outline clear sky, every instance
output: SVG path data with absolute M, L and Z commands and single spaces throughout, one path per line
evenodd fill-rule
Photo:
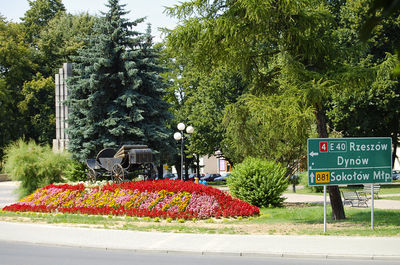
M 177 20 L 168 16 L 164 12 L 164 7 L 166 6 L 170 7 L 180 3 L 178 2 L 184 2 L 184 0 L 120 0 L 120 4 L 126 4 L 125 9 L 130 12 L 126 17 L 133 21 L 138 18 L 147 17 L 145 21 L 138 26 L 139 31 L 144 32 L 149 22 L 152 26 L 152 32 L 156 37 L 156 41 L 160 41 L 160 34 L 157 28 L 164 27 L 171 29 L 175 27 L 177 23 Z M 107 9 L 104 5 L 109 1 L 105 0 L 61 0 L 65 6 L 68 13 L 77 14 L 83 12 L 88 12 L 93 15 L 100 15 L 100 11 L 106 11 Z M 20 19 L 29 8 L 28 0 L 0 0 L 0 14 L 4 16 L 9 21 L 20 22 Z

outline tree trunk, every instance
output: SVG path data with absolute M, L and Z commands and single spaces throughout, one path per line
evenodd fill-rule
M 188 176 L 189 178 L 189 171 L 188 158 L 187 160 L 186 156 L 184 156 L 184 175 L 183 179 L 186 181 L 190 180 L 189 179 Z
M 200 178 L 200 158 L 199 154 L 196 154 L 196 168 L 197 178 L 201 179 Z
M 336 184 L 336 186 L 328 186 L 328 190 L 332 209 L 332 219 L 337 220 L 345 219 L 346 218 L 342 201 L 340 194 L 339 188 Z M 315 108 L 315 113 L 317 124 L 317 131 L 320 138 L 328 138 L 327 126 L 326 125 L 325 113 L 324 109 L 320 106 L 316 105 Z

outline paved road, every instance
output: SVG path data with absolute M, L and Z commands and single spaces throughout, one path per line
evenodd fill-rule
M 248 257 L 244 257 L 225 255 L 214 255 L 204 256 L 192 254 L 187 254 L 171 253 L 167 254 L 159 253 L 151 253 L 115 250 L 110 250 L 87 248 L 76 248 L 55 246 L 39 245 L 20 243 L 16 243 L 0 241 L 0 260 L 2 265 L 18 265 L 22 264 L 39 265 L 51 265 L 55 264 L 60 265 L 103 265 L 107 264 L 130 265 L 177 265 L 181 264 L 200 265 L 207 265 L 211 264 L 220 265 L 263 265 L 267 264 L 272 265 L 318 265 L 322 264 L 331 265 L 391 265 L 399 264 L 399 261 L 367 260 L 358 260 L 344 259 L 338 260 L 332 259 L 330 260 L 318 258 L 311 259 L 307 258 Z
M 7 181 L 5 182 L 0 182 L 0 209 L 7 205 L 9 205 L 16 202 L 17 200 L 16 189 L 18 188 L 19 182 Z
M 353 257 L 364 259 L 396 260 L 400 264 L 400 255 L 399 251 L 400 237 L 355 237 L 325 236 L 297 236 L 275 235 L 240 235 L 218 234 L 198 234 L 151 232 L 116 230 L 70 227 L 55 225 L 33 224 L 0 222 L 0 241 L 8 241 L 26 243 L 107 249 L 113 249 L 137 251 L 150 251 L 162 253 L 191 253 L 200 255 L 221 254 L 226 254 L 240 256 L 296 257 L 306 257 L 335 259 Z

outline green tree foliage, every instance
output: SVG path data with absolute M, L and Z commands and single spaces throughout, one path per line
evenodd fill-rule
M 313 123 L 313 109 L 302 104 L 302 101 L 290 94 L 283 95 L 263 96 L 259 97 L 252 95 L 247 95 L 234 104 L 225 109 L 225 119 L 224 124 L 227 130 L 226 145 L 227 152 L 232 158 L 234 162 L 239 162 L 244 160 L 248 156 L 264 158 L 277 161 L 287 166 L 287 175 L 293 173 L 297 165 L 298 161 L 304 154 L 306 150 L 306 139 L 310 134 L 311 126 Z
M 0 115 L 0 161 L 3 155 L 3 147 L 15 140 L 23 134 L 23 129 L 25 125 L 24 121 L 21 116 L 17 107 L 19 101 L 23 99 L 21 92 L 24 82 L 31 79 L 37 66 L 33 61 L 34 54 L 25 41 L 24 34 L 20 25 L 6 21 L 1 16 L 0 21 L 0 111 L 2 115 Z
M 28 0 L 30 8 L 26 11 L 24 15 L 21 19 L 23 22 L 24 31 L 25 31 L 27 35 L 27 39 L 29 43 L 36 43 L 36 41 L 40 36 L 40 32 L 46 27 L 48 22 L 53 18 L 60 12 L 65 12 L 65 7 L 61 0 Z
M 168 141 L 170 134 L 164 124 L 169 119 L 168 106 L 162 99 L 164 92 L 164 84 L 159 74 L 162 70 L 158 62 L 158 51 L 152 48 L 151 33 L 141 34 L 131 28 L 144 21 L 141 19 L 131 22 L 122 17 L 127 13 L 120 4 L 118 0 L 110 0 L 107 5 L 109 11 L 94 25 L 94 33 L 89 40 L 89 44 L 79 51 L 79 55 L 75 57 L 74 74 L 69 83 L 70 92 L 68 102 L 71 109 L 68 134 L 70 138 L 69 149 L 76 159 L 82 161 L 89 157 L 94 157 L 99 150 L 106 147 L 115 148 L 123 144 L 148 144 L 150 148 L 159 151 L 168 149 Z
M 318 133 L 319 137 L 328 137 L 328 132 L 326 124 L 324 103 L 328 101 L 330 92 L 336 85 L 330 81 L 330 73 L 341 54 L 333 29 L 336 22 L 327 1 L 273 1 L 269 0 L 259 1 L 242 0 L 232 1 L 217 0 L 212 2 L 202 0 L 200 1 L 187 2 L 169 9 L 170 14 L 181 19 L 181 23 L 177 28 L 170 32 L 167 38 L 168 44 L 183 54 L 195 65 L 211 72 L 220 65 L 239 71 L 243 79 L 249 83 L 250 93 L 256 97 L 268 96 L 272 94 L 283 95 L 287 93 L 296 95 L 302 99 L 306 108 L 313 108 Z M 329 188 L 334 218 L 341 219 L 345 217 L 339 191 L 336 186 Z M 265 142 L 257 142 L 254 148 L 259 149 L 259 145 L 265 145 Z M 277 138 L 269 138 L 272 143 Z M 294 118 L 290 116 L 285 116 L 289 120 Z
M 161 47 L 154 45 L 151 33 L 151 26 L 149 23 L 146 32 L 142 36 L 142 40 L 140 57 L 140 64 L 138 64 L 139 71 L 138 76 L 141 81 L 141 85 L 138 91 L 141 95 L 142 100 L 136 103 L 134 106 L 142 112 L 143 119 L 136 124 L 144 133 L 145 136 L 138 141 L 144 142 L 152 148 L 160 165 L 170 160 L 174 152 L 173 145 L 172 132 L 166 126 L 168 121 L 172 120 L 172 116 L 168 109 L 170 105 L 164 99 L 167 87 L 167 83 L 163 78 L 162 73 L 167 71 L 161 62 Z M 128 92 L 125 94 L 127 98 L 132 94 Z
M 9 88 L 13 91 L 13 96 L 17 96 L 25 80 L 29 80 L 33 76 L 34 72 L 37 67 L 32 61 L 34 54 L 25 41 L 25 35 L 21 28 L 20 24 L 16 24 L 11 22 L 7 22 L 4 20 L 0 20 L 0 77 L 4 78 Z
M 39 72 L 32 81 L 28 81 L 24 83 L 23 88 L 21 92 L 24 98 L 18 103 L 18 107 L 26 123 L 25 133 L 25 137 L 37 140 L 39 143 L 50 144 L 53 137 L 54 139 L 55 131 L 55 114 L 54 99 L 55 95 L 54 90 L 54 82 L 52 77 L 44 78 Z
M 36 189 L 55 182 L 63 182 L 63 171 L 69 162 L 70 160 L 66 153 L 58 154 L 53 153 L 49 146 L 45 146 L 37 145 L 34 141 L 25 142 L 22 140 L 18 140 L 7 147 L 5 151 L 5 161 L 4 168 L 6 173 L 10 175 L 13 180 L 22 181 L 19 190 L 19 197 L 21 198 L 33 193 Z
M 286 170 L 283 166 L 278 163 L 258 158 L 248 157 L 241 163 L 236 165 L 227 181 L 230 191 L 232 195 L 242 200 L 247 201 L 253 205 L 260 207 L 281 207 L 284 200 L 281 196 L 288 186 L 288 180 L 285 174 Z
M 375 8 L 372 3 L 359 0 L 360 1 L 349 1 L 340 9 L 340 26 L 337 31 L 340 40 L 344 45 L 355 48 L 348 49 L 348 63 L 344 71 L 336 72 L 336 79 L 342 89 L 339 93 L 332 93 L 332 101 L 328 115 L 332 126 L 346 136 L 391 136 L 393 145 L 395 151 L 400 142 L 400 106 L 399 102 L 400 94 L 399 76 L 394 74 L 399 64 L 395 55 L 400 39 L 400 10 L 393 10 L 390 16 L 383 16 L 379 18 L 379 24 L 368 34 L 369 38 L 364 42 L 360 41 L 357 37 L 364 26 L 370 15 L 368 7 Z M 393 154 L 393 163 L 396 157 L 396 150 Z
M 202 73 L 198 73 L 199 83 L 195 90 L 189 90 L 184 108 L 189 108 L 187 111 L 188 115 L 187 118 L 196 131 L 193 136 L 191 136 L 189 148 L 192 152 L 195 152 L 201 155 L 211 155 L 220 149 L 225 155 L 225 147 L 223 141 L 225 137 L 226 128 L 223 122 L 224 114 L 224 110 L 226 106 L 237 101 L 239 97 L 247 87 L 239 75 L 223 67 L 218 67 L 209 75 Z M 232 160 L 227 155 L 227 160 Z
M 60 13 L 49 21 L 46 26 L 40 33 L 40 37 L 37 42 L 41 58 L 43 71 L 52 75 L 56 72 L 61 65 L 66 62 L 73 62 L 72 57 L 78 55 L 77 51 L 85 45 L 84 38 L 92 33 L 92 29 L 96 18 L 85 13 L 74 15 L 64 13 Z
M 328 116 L 333 127 L 347 137 L 369 137 L 373 136 L 380 137 L 391 137 L 394 148 L 396 150 L 400 141 L 400 90 L 399 79 L 392 74 L 398 63 L 397 56 L 388 54 L 386 61 L 374 67 L 369 67 L 364 71 L 371 74 L 362 82 L 354 83 L 352 87 L 345 89 L 340 93 L 333 94 L 330 109 L 328 112 Z M 393 164 L 396 158 L 396 151 L 393 151 Z
M 0 15 L 0 127 L 0 161 L 3 155 L 3 148 L 16 139 L 23 137 L 31 138 L 40 143 L 49 143 L 54 137 L 54 84 L 52 80 L 55 71 L 67 60 L 71 59 L 71 55 L 77 55 L 76 50 L 85 44 L 80 38 L 90 33 L 94 18 L 87 15 L 72 16 L 64 13 L 65 9 L 60 1 L 30 1 L 31 8 L 26 12 L 23 23 L 7 22 L 4 17 Z
M 360 30 L 360 35 L 361 39 L 365 42 L 371 38 L 371 36 L 376 29 L 377 28 L 382 25 L 386 25 L 387 20 L 390 24 L 393 20 L 394 17 L 397 23 L 398 22 L 400 7 L 400 1 L 396 0 L 387 0 L 383 1 L 379 0 L 371 0 L 370 7 L 368 11 L 368 17 L 364 22 Z M 389 40 L 396 45 L 395 49 L 399 60 L 400 60 L 400 40 L 398 36 L 388 35 L 383 35 L 385 41 Z M 393 72 L 397 75 L 400 75 L 400 64 L 398 64 Z M 381 41 L 379 38 L 377 41 Z

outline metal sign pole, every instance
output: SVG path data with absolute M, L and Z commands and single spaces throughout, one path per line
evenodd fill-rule
M 326 190 L 326 185 L 324 185 L 324 232 L 325 234 L 327 230 L 327 226 L 326 213 L 326 192 L 327 188 Z
M 371 187 L 371 228 L 373 231 L 374 227 L 374 185 L 372 182 Z

